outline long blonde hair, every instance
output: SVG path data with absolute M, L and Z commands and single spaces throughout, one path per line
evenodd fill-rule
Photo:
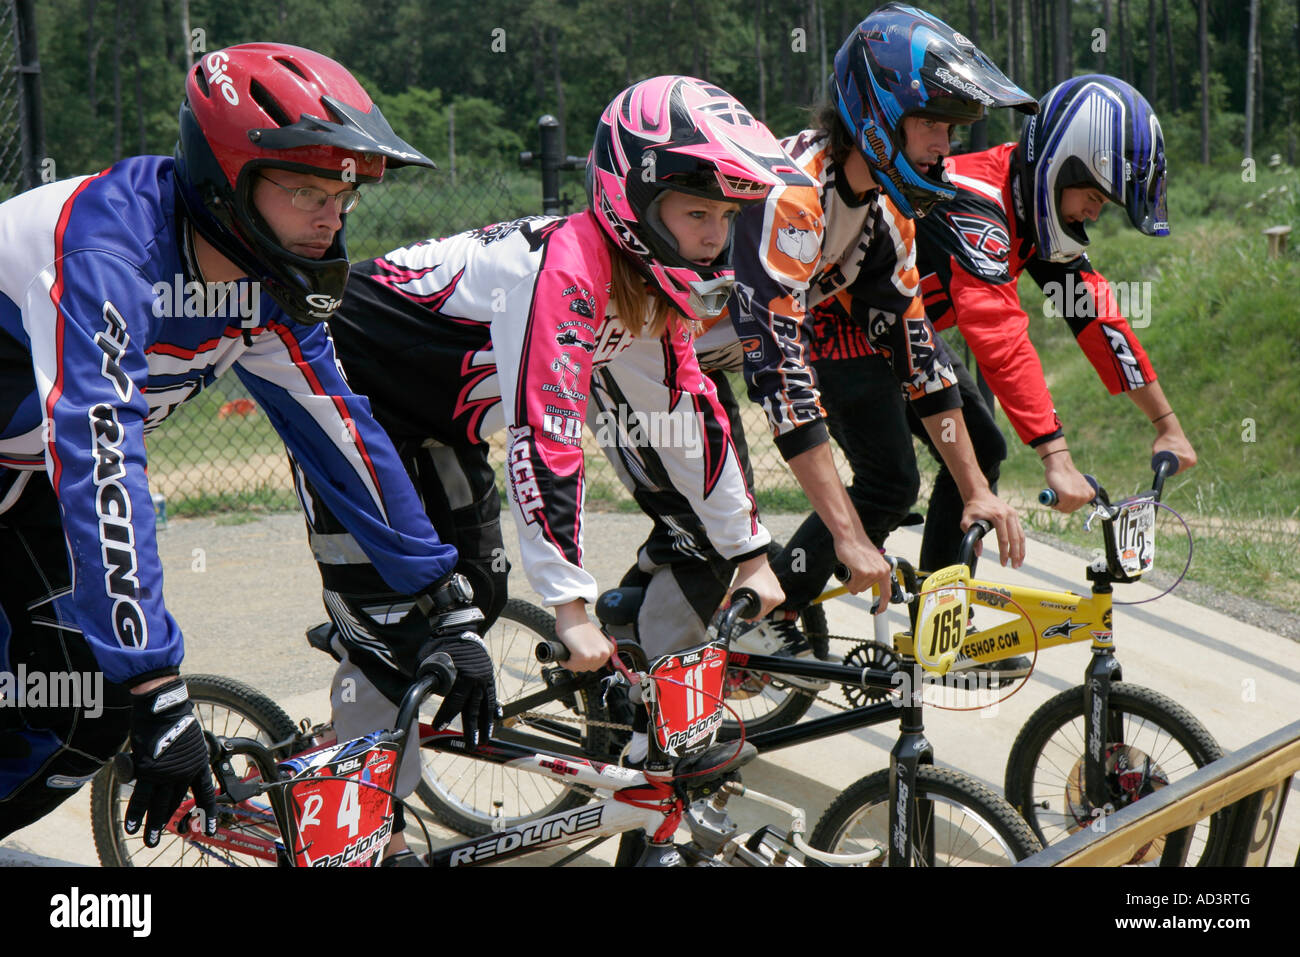
M 640 337 L 659 338 L 664 332 L 675 311 L 666 297 L 657 289 L 652 289 L 623 254 L 606 239 L 606 243 L 609 250 L 611 265 L 611 299 L 616 315 L 633 336 Z

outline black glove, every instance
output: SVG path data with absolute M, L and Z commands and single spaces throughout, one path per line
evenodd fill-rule
M 485 619 L 482 612 L 472 604 L 473 591 L 463 575 L 455 574 L 422 597 L 417 604 L 429 616 L 434 637 L 420 649 L 417 677 L 422 676 L 433 656 L 443 652 L 451 658 L 456 670 L 456 679 L 433 720 L 435 728 L 443 728 L 457 714 L 461 714 L 464 739 L 467 746 L 474 747 L 479 740 L 490 737 L 494 722 L 499 713 L 495 691 L 494 667 L 482 638 L 472 628 Z
M 213 836 L 217 830 L 215 789 L 209 768 L 208 746 L 193 711 L 184 680 L 179 677 L 151 691 L 134 696 L 130 740 L 136 782 L 122 825 L 128 834 L 135 834 L 144 816 L 146 825 L 144 840 L 148 847 L 157 847 L 162 831 L 185 797 L 187 791 L 193 790 L 206 835 Z

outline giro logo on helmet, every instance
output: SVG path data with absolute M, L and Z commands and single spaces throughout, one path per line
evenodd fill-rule
M 209 83 L 217 86 L 228 103 L 233 106 L 238 106 L 240 101 L 238 93 L 231 78 L 226 72 L 226 68 L 229 58 L 226 53 L 220 51 L 210 54 L 206 59 L 206 64 L 210 74 Z
M 306 295 L 306 301 L 310 308 L 312 315 L 327 318 L 341 305 L 341 299 L 324 294 L 316 293 Z

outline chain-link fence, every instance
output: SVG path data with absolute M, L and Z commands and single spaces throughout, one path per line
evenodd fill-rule
M 283 444 L 234 374 L 219 378 L 199 396 L 181 405 L 148 439 L 151 488 L 164 497 L 172 514 L 189 514 L 254 505 L 271 508 L 292 508 L 294 498 Z M 504 171 L 478 170 L 472 176 L 460 175 L 455 188 L 449 188 L 448 176 L 419 169 L 392 171 L 381 184 L 364 187 L 362 205 L 348 218 L 349 255 L 354 259 L 373 257 L 422 238 L 450 235 L 470 227 L 531 212 L 537 208 L 536 181 L 531 181 L 533 196 L 522 195 L 529 178 L 508 176 Z
M 22 190 L 23 129 L 21 121 L 19 77 L 17 20 L 13 3 L 0 3 L 0 202 Z
M 292 507 L 292 489 L 282 444 L 237 377 L 224 375 L 200 396 L 180 406 L 149 439 L 150 479 L 154 490 L 164 496 L 171 514 L 194 514 L 215 509 L 254 506 L 277 508 Z M 449 174 L 407 169 L 393 172 L 378 186 L 365 187 L 363 205 L 352 215 L 348 226 L 350 255 L 355 259 L 375 256 L 424 237 L 452 235 L 457 231 L 540 211 L 539 181 L 535 173 L 461 168 L 453 185 Z M 796 509 L 804 507 L 795 483 L 772 443 L 761 408 L 742 401 L 757 489 L 764 504 Z M 630 501 L 591 435 L 586 436 L 588 497 L 595 504 Z M 503 448 L 499 440 L 493 443 L 493 458 L 499 468 L 503 461 Z M 735 386 L 743 396 L 743 383 Z

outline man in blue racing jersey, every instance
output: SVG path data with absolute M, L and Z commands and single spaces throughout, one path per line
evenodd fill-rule
M 312 51 L 278 44 L 245 44 L 205 55 L 188 75 L 175 157 L 134 156 L 100 173 L 42 186 L 0 205 L 0 509 L 0 680 L 0 759 L 0 838 L 39 819 L 75 792 L 129 738 L 137 782 L 124 822 L 131 834 L 145 821 L 145 843 L 152 847 L 191 788 L 210 834 L 215 830 L 214 797 L 205 744 L 178 668 L 184 654 L 180 629 L 163 604 L 144 437 L 172 411 L 233 366 L 329 506 L 393 589 L 418 596 L 433 625 L 421 657 L 448 652 L 460 674 L 438 720 L 462 711 L 467 737 L 488 732 L 495 707 L 490 661 L 480 640 L 462 626 L 477 615 L 454 569 L 456 549 L 440 543 L 388 438 L 342 377 L 324 324 L 341 300 L 349 269 L 343 223 L 358 201 L 357 185 L 380 180 L 387 166 L 433 163 L 397 136 L 356 80 L 338 63 Z M 55 701 L 3 692 L 28 676 L 69 674 L 102 680 L 102 702 Z

